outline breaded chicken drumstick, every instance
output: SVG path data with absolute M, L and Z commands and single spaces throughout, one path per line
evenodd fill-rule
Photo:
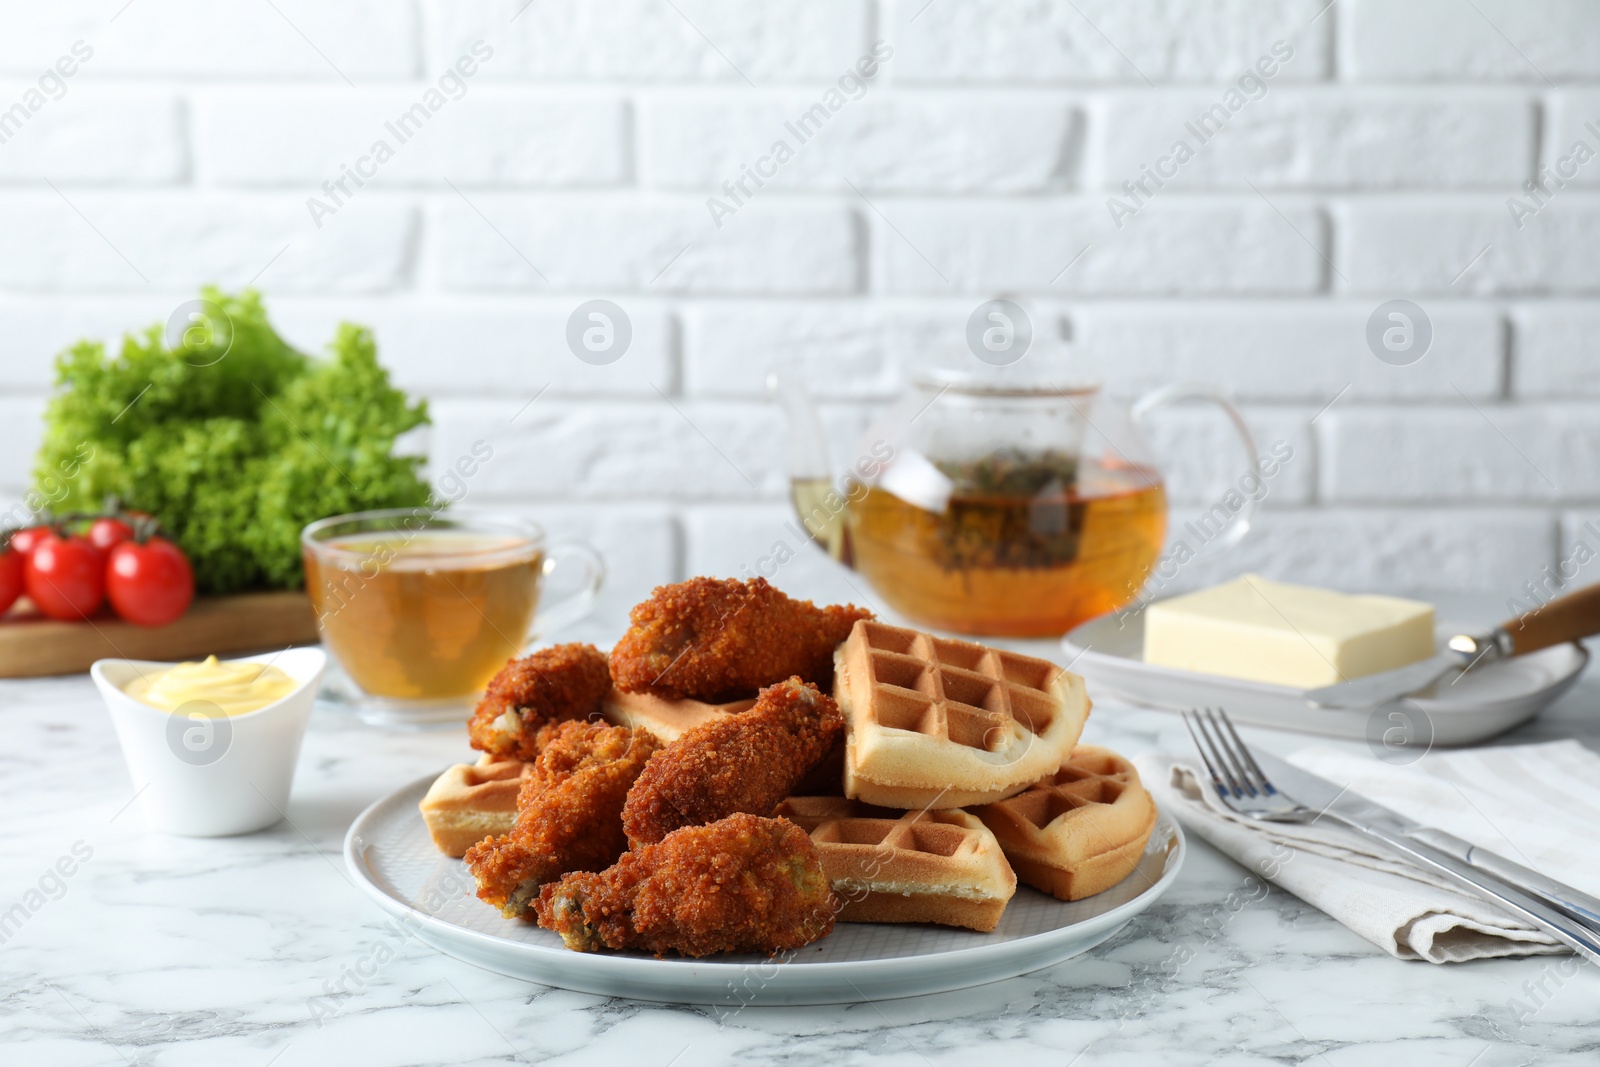
M 652 758 L 628 794 L 622 818 L 631 846 L 659 841 L 679 827 L 711 823 L 739 811 L 766 817 L 792 792 L 799 781 L 832 750 L 844 733 L 844 720 L 835 702 L 812 685 L 793 678 L 762 690 L 756 703 L 749 710 L 720 716 L 692 728 Z
M 566 644 L 544 649 L 525 657 L 511 659 L 489 683 L 469 722 L 469 737 L 472 747 L 500 758 L 534 760 L 542 747 L 538 733 L 545 725 L 597 716 L 603 699 L 611 687 L 607 657 L 589 644 Z
M 807 945 L 832 931 L 836 914 L 830 886 L 815 847 L 806 833 L 787 819 L 769 819 L 741 813 L 711 824 L 679 829 L 658 843 L 635 848 L 604 872 L 571 874 L 545 887 L 537 904 L 539 925 L 559 933 L 568 948 L 580 951 L 635 948 L 662 956 L 671 950 L 695 958 L 722 951 L 773 954 Z
M 478 885 L 477 895 L 509 918 L 532 919 L 531 906 L 541 887 L 571 871 L 598 871 L 612 865 L 628 846 L 620 815 L 628 791 L 659 743 L 645 731 L 588 722 L 566 722 L 548 729 L 546 745 L 519 791 L 517 820 L 509 834 L 486 839 L 469 849 L 464 858 Z
M 747 581 L 700 578 L 656 588 L 650 599 L 631 609 L 631 627 L 611 651 L 611 677 L 619 689 L 716 703 L 743 698 L 793 675 L 830 689 L 834 649 L 845 640 L 856 620 L 873 617 L 870 612 L 852 605 L 817 607 L 809 601 L 793 600 L 760 578 Z

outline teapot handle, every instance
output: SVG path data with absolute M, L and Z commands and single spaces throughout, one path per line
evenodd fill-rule
M 1131 419 L 1143 434 L 1147 418 L 1158 409 L 1181 400 L 1203 400 L 1215 404 L 1231 421 L 1244 447 L 1250 469 L 1255 471 L 1258 460 L 1257 449 L 1248 427 L 1239 411 L 1220 390 L 1204 384 L 1179 382 L 1160 387 L 1139 398 L 1130 409 Z M 1245 494 L 1243 506 L 1221 536 L 1212 543 L 1216 549 L 1226 549 L 1238 544 L 1249 531 L 1258 504 L 1255 497 Z

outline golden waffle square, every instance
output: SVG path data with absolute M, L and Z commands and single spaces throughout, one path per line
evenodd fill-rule
M 893 808 L 955 808 L 995 801 L 1021 791 L 1058 767 L 1079 738 L 1090 707 L 1081 678 L 1049 661 L 863 619 L 835 654 L 835 696 L 848 723 L 843 789 L 848 797 Z
M 1138 864 L 1157 819 L 1157 808 L 1130 761 L 1110 750 L 1094 746 L 1078 746 L 1056 771 L 1022 793 L 972 811 L 995 835 L 1019 877 L 1028 884 L 1063 900 L 1078 900 L 1102 892 L 1126 878 Z
M 933 923 L 992 932 L 1018 885 L 995 837 L 974 817 L 960 810 L 902 812 L 883 809 L 836 797 L 792 797 L 782 803 L 774 814 L 788 818 L 809 832 L 841 907 L 840 921 L 871 923 Z
M 646 730 L 664 745 L 674 742 L 686 731 L 719 715 L 745 711 L 755 704 L 754 698 L 716 704 L 687 699 L 671 699 L 647 693 L 633 693 L 614 688 L 604 697 L 601 714 L 612 723 Z
M 497 760 L 484 753 L 476 764 L 458 764 L 447 769 L 430 787 L 419 807 L 434 843 L 441 852 L 459 858 L 473 845 L 487 837 L 508 834 L 516 818 L 518 795 L 523 778 L 532 772 L 533 761 Z

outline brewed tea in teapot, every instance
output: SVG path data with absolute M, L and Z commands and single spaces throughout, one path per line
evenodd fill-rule
M 890 606 L 914 622 L 945 630 L 982 635 L 1053 636 L 1133 601 L 1159 557 L 1166 537 L 1168 504 L 1163 477 L 1148 457 L 1135 425 L 1160 405 L 1194 397 L 1222 404 L 1255 455 L 1239 415 L 1213 390 L 1200 386 L 1170 386 L 1139 401 L 1131 417 L 1105 400 L 1098 387 L 947 371 L 918 377 L 906 399 L 870 430 L 859 461 L 837 482 L 828 465 L 819 422 L 798 387 L 780 379 L 775 385 L 790 418 L 793 504 L 808 532 L 832 557 L 862 573 Z

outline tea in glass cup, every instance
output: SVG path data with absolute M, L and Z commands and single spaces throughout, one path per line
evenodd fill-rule
M 549 548 L 538 525 L 512 517 L 440 514 L 427 507 L 366 512 L 320 520 L 303 530 L 302 545 L 307 587 L 324 645 L 359 692 L 349 697 L 366 720 L 391 724 L 459 721 L 492 676 L 511 658 L 520 654 L 535 636 L 587 614 L 603 577 L 603 565 L 594 551 L 580 544 Z M 581 588 L 555 607 L 538 611 L 543 580 L 566 557 L 576 557 L 584 571 Z

